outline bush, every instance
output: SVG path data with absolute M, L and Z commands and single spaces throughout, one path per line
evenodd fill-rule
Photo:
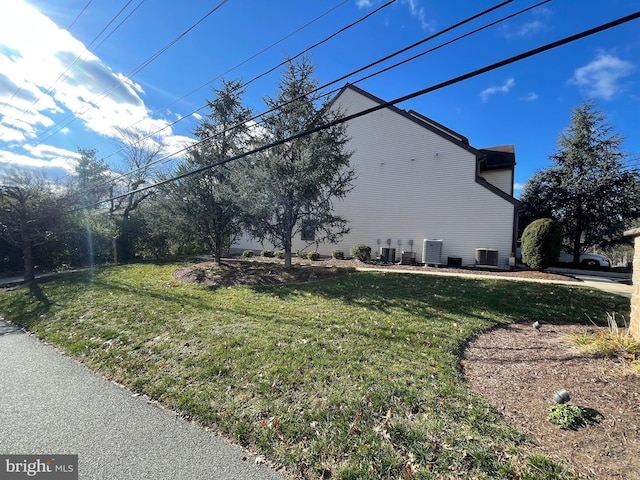
M 332 257 L 336 259 L 340 259 L 341 260 L 345 258 L 344 252 L 341 250 L 333 250 L 332 253 Z
M 319 252 L 315 251 L 314 251 L 307 253 L 307 258 L 313 261 L 316 261 L 320 259 L 320 255 Z
M 306 252 L 302 251 L 298 251 L 297 254 L 298 257 L 302 259 L 306 259 L 308 256 Z
M 243 257 L 248 258 L 253 257 L 254 255 L 254 251 L 252 250 L 244 250 L 242 254 Z
M 370 260 L 371 256 L 371 249 L 369 246 L 362 244 L 356 244 L 351 249 L 351 255 L 362 262 L 366 262 Z
M 285 257 L 285 253 L 286 252 L 278 250 L 280 251 L 276 251 L 274 255 L 275 255 L 276 258 L 280 259 L 284 259 Z
M 265 257 L 270 258 L 274 257 L 274 252 L 271 250 L 264 250 L 261 252 L 261 256 Z
M 562 247 L 562 230 L 559 224 L 550 218 L 542 218 L 534 221 L 525 228 L 522 238 L 522 261 L 534 270 L 542 270 L 552 265 L 558 261 Z

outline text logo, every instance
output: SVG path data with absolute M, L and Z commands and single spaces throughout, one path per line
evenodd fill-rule
M 0 478 L 4 480 L 32 479 L 55 480 L 78 480 L 78 455 L 0 455 Z

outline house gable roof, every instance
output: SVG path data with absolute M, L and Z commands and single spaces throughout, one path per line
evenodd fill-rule
M 515 148 L 511 145 L 480 150 L 469 145 L 469 140 L 464 136 L 413 110 L 405 111 L 393 105 L 385 107 L 394 112 L 453 143 L 476 156 L 476 182 L 519 208 L 521 204 L 517 199 L 488 182 L 479 175 L 480 171 L 494 169 L 513 169 L 515 165 Z M 330 102 L 330 106 L 347 90 L 351 90 L 382 106 L 386 102 L 378 97 L 352 84 L 347 83 Z
M 407 111 L 390 104 L 387 108 L 392 111 L 436 134 L 448 140 L 473 154 L 478 158 L 482 156 L 482 153 L 470 146 L 467 138 L 440 124 L 414 111 Z M 387 103 L 380 98 L 354 85 L 347 83 L 338 93 L 331 102 L 334 102 L 342 95 L 344 91 L 350 89 L 380 105 Z

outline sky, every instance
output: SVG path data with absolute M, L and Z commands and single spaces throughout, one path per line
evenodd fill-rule
M 387 102 L 640 10 L 640 0 L 552 0 L 502 22 L 498 20 L 535 5 L 540 1 L 515 1 L 362 72 L 334 81 L 499 4 L 500 0 L 397 0 L 389 4 L 384 0 L 99 0 L 0 0 L 0 179 L 13 167 L 39 169 L 54 181 L 68 177 L 78 156 L 78 148 L 94 148 L 107 164 L 117 169 L 122 128 L 153 134 L 166 156 L 174 154 L 163 168 L 171 168 L 194 137 L 193 132 L 222 79 L 247 81 L 243 102 L 256 113 L 266 111 L 264 97 L 275 97 L 282 67 L 261 75 L 320 42 L 306 54 L 316 66 L 315 77 L 328 93 L 350 82 Z M 513 143 L 517 162 L 515 174 L 516 196 L 532 173 L 550 166 L 549 156 L 556 152 L 558 135 L 570 125 L 571 109 L 592 100 L 616 133 L 624 137 L 629 166 L 640 166 L 640 18 L 628 23 L 398 104 L 399 109 L 412 109 L 469 138 L 470 144 L 478 149 Z M 418 54 L 435 49 L 413 60 L 359 82 L 363 77 Z M 454 39 L 494 22 L 498 23 L 459 40 Z

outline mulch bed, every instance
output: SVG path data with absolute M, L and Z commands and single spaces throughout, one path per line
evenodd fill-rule
M 471 388 L 483 397 L 504 416 L 506 420 L 528 435 L 539 451 L 570 466 L 586 478 L 626 480 L 640 479 L 640 378 L 636 376 L 624 376 L 622 363 L 617 360 L 587 357 L 576 353 L 563 339 L 566 335 L 580 333 L 596 333 L 607 328 L 561 324 L 547 324 L 542 326 L 539 332 L 530 325 L 512 324 L 481 335 L 468 345 L 461 363 L 466 378 Z M 596 409 L 605 417 L 601 422 L 574 430 L 562 430 L 547 420 L 554 393 L 565 388 L 570 394 L 570 404 Z

